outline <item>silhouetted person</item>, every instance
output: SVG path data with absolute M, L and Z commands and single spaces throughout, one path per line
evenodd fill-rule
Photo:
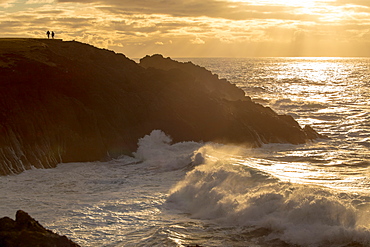
M 46 33 L 49 40 L 50 35 L 50 31 L 48 31 Z
M 52 39 L 54 39 L 55 33 L 52 31 L 51 33 Z

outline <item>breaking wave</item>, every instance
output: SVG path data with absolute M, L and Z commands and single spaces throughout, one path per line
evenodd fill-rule
M 248 229 L 264 229 L 263 242 L 277 240 L 289 244 L 304 246 L 339 246 L 356 243 L 366 247 L 370 244 L 370 232 L 367 227 L 368 223 L 363 220 L 366 212 L 355 207 L 353 198 L 349 195 L 318 186 L 296 184 L 282 181 L 260 170 L 237 163 L 238 152 L 235 147 L 207 144 L 194 152 L 192 157 L 202 157 L 203 163 L 187 173 L 184 179 L 172 188 L 166 204 L 168 208 L 189 214 L 193 218 L 205 220 L 209 220 L 215 224 L 227 227 L 248 227 Z

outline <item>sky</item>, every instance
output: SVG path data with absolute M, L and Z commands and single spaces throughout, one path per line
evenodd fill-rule
M 0 0 L 0 37 L 19 37 L 46 38 L 46 30 L 54 31 L 58 39 L 79 41 L 122 53 L 131 58 L 137 58 L 157 53 L 172 57 L 249 57 L 298 56 L 323 57 L 344 56 L 356 57 L 370 56 L 370 0 L 173 0 Z

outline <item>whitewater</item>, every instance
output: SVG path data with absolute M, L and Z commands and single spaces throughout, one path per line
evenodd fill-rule
M 190 142 L 174 143 L 168 135 L 160 130 L 155 130 L 138 140 L 138 150 L 131 156 L 125 156 L 104 162 L 74 163 L 59 164 L 55 169 L 32 169 L 20 174 L 0 177 L 0 217 L 7 216 L 14 217 L 16 210 L 21 209 L 27 212 L 44 226 L 70 238 L 82 246 L 196 246 L 294 246 L 370 246 L 370 148 L 370 58 L 186 58 L 177 61 L 191 61 L 234 83 L 255 101 L 279 113 L 292 115 L 303 126 L 308 124 L 327 138 L 300 145 L 282 144 L 268 144 L 259 148 L 211 143 Z

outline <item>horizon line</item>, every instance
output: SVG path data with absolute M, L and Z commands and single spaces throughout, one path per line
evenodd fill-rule
M 304 59 L 324 59 L 322 60 L 329 59 L 359 59 L 370 58 L 370 56 L 342 56 L 338 55 L 338 56 L 334 55 L 328 56 L 304 56 L 306 55 L 298 56 L 291 56 L 287 55 L 283 56 L 231 56 L 174 56 L 166 56 L 162 53 L 155 53 L 155 52 L 150 55 L 148 54 L 143 56 L 137 57 L 130 57 L 124 53 L 119 51 L 115 51 L 114 49 L 110 48 L 105 48 L 99 47 L 93 44 L 87 43 L 81 41 L 75 40 L 65 40 L 58 38 L 43 38 L 21 37 L 0 37 L 0 41 L 1 39 L 5 40 L 5 39 L 9 40 L 13 39 L 34 40 L 53 41 L 53 40 L 57 41 L 68 42 L 77 42 L 87 44 L 95 47 L 101 49 L 105 49 L 110 50 L 118 54 L 122 54 L 132 59 L 140 59 L 148 55 L 151 56 L 156 54 L 160 54 L 164 57 L 177 58 L 183 59 L 196 58 L 227 58 L 231 59 L 232 58 L 236 59 L 249 58 L 281 58 Z

